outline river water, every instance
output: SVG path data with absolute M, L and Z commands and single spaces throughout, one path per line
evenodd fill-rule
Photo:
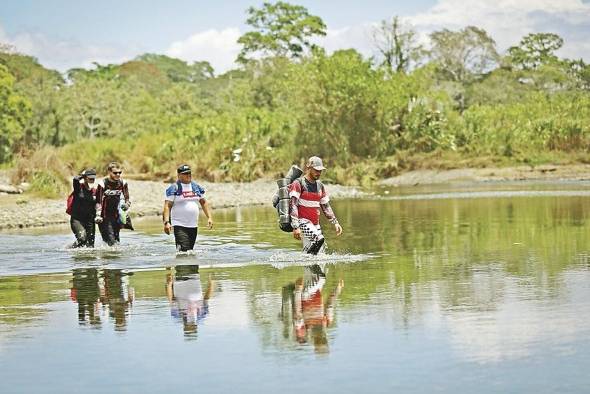
M 330 253 L 312 258 L 301 254 L 296 241 L 275 227 L 276 216 L 270 207 L 250 207 L 214 212 L 217 227 L 212 231 L 201 228 L 196 253 L 176 256 L 172 237 L 162 234 L 159 219 L 136 220 L 136 232 L 122 231 L 122 245 L 112 249 L 101 245 L 94 250 L 72 250 L 65 247 L 74 240 L 67 227 L 0 233 L 0 392 L 161 392 L 171 389 L 200 392 L 444 392 L 520 393 L 590 392 L 590 337 L 590 184 L 559 182 L 546 184 L 516 183 L 378 189 L 370 199 L 332 201 L 345 232 L 337 239 L 330 225 L 323 225 Z

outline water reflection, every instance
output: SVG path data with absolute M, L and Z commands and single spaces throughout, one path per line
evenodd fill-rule
M 209 300 L 213 291 L 213 282 L 210 276 L 207 281 L 207 288 L 203 294 L 198 265 L 176 265 L 173 270 L 169 267 L 166 277 L 166 292 L 168 300 L 170 304 L 171 316 L 175 318 L 182 323 L 185 337 L 190 338 L 195 338 L 197 333 L 198 326 L 209 313 Z
M 282 288 L 282 308 L 280 316 L 283 323 L 283 333 L 285 338 L 294 338 L 299 344 L 313 343 L 315 353 L 329 353 L 329 348 L 327 330 L 334 323 L 334 307 L 337 298 L 340 294 L 344 285 L 344 281 L 340 279 L 325 301 L 322 293 L 326 280 L 325 270 L 317 264 L 305 266 L 303 275 Z
M 108 315 L 114 323 L 115 331 L 126 331 L 129 312 L 134 300 L 134 288 L 129 285 L 129 278 L 133 273 L 118 269 L 104 269 L 100 271 L 95 268 L 81 268 L 73 270 L 72 286 L 70 292 L 71 299 L 78 304 L 78 321 L 80 325 L 89 325 L 94 328 L 101 328 L 101 316 Z
M 70 290 L 70 296 L 72 300 L 78 304 L 78 320 L 81 325 L 89 324 L 95 328 L 100 328 L 101 324 L 100 309 L 100 297 L 101 293 L 99 283 L 98 269 L 88 268 L 82 269 L 74 269 L 73 272 L 72 286 Z

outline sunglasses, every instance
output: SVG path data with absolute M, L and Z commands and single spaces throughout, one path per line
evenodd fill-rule
M 122 171 L 112 171 L 113 174 L 117 175 L 121 175 Z

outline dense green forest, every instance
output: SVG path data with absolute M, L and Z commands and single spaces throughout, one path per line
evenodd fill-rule
M 555 54 L 563 45 L 563 38 L 549 32 L 525 35 L 503 54 L 498 53 L 494 39 L 485 31 L 472 25 L 456 31 L 444 29 L 430 34 L 428 44 L 421 43 L 416 32 L 397 17 L 383 21 L 371 32 L 376 55 L 368 59 L 352 48 L 329 53 L 314 43 L 314 38 L 327 34 L 324 22 L 300 6 L 279 2 L 246 10 L 250 30 L 237 40 L 242 46 L 236 69 L 218 75 L 208 62 L 189 63 L 160 54 L 145 54 L 123 64 L 95 65 L 94 69 L 71 69 L 64 74 L 44 68 L 35 58 L 19 53 L 17 48 L 0 44 L 0 166 L 14 169 L 14 181 L 31 181 L 32 189 L 47 194 L 63 192 L 67 177 L 90 165 L 100 170 L 113 159 L 122 162 L 127 173 L 158 179 L 171 176 L 177 163 L 187 162 L 193 165 L 199 178 L 217 181 L 248 181 L 263 177 L 273 177 L 312 154 L 324 156 L 330 169 L 325 175 L 328 180 L 349 184 L 362 184 L 409 169 L 585 161 L 590 147 L 590 67 L 581 60 L 561 59 Z

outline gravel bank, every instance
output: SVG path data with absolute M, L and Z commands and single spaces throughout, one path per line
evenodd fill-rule
M 581 165 L 568 165 L 564 166 L 554 165 L 545 165 L 533 167 L 529 166 L 498 168 L 470 168 L 446 170 L 419 170 L 406 172 L 398 176 L 382 180 L 378 183 L 385 186 L 412 186 L 430 184 L 439 184 L 457 182 L 475 182 L 530 181 L 590 180 L 590 165 Z
M 0 195 L 0 229 L 5 229 L 31 227 L 38 227 L 55 224 L 68 223 L 70 218 L 65 212 L 65 198 L 56 200 L 42 200 L 23 194 L 21 195 Z M 206 196 L 213 209 L 241 206 L 270 204 L 271 199 L 277 187 L 274 181 L 261 180 L 249 183 L 200 183 L 206 190 Z M 158 182 L 148 181 L 128 180 L 132 206 L 131 210 L 132 216 L 151 216 L 160 215 L 163 205 L 164 191 L 168 184 Z M 328 191 L 333 198 L 356 197 L 365 195 L 356 188 L 336 185 L 328 185 Z

